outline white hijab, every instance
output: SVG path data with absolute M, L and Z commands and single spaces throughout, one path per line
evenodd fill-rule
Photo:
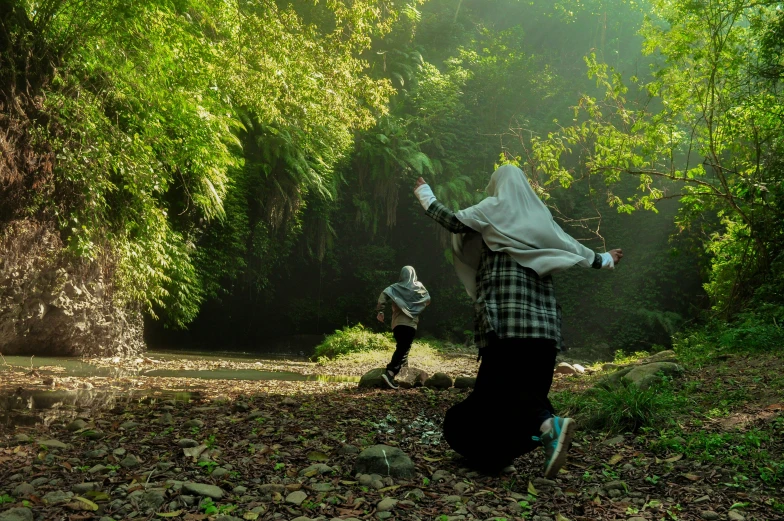
M 534 192 L 522 170 L 507 163 L 494 172 L 486 189 L 488 196 L 478 204 L 460 211 L 455 215 L 459 220 L 477 233 L 454 234 L 452 242 L 456 271 L 472 299 L 476 298 L 475 278 L 480 259 L 483 240 L 492 251 L 509 253 L 521 266 L 533 269 L 541 277 L 578 265 L 589 268 L 595 257 L 595 253 L 564 232 L 554 220 L 549 210 Z

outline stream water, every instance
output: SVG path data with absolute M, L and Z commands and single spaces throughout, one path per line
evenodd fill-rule
M 265 380 L 343 382 L 356 382 L 360 378 L 345 376 L 308 375 L 285 371 L 268 371 L 250 368 L 158 369 L 144 365 L 133 367 L 99 367 L 74 358 L 5 356 L 6 365 L 0 364 L 0 380 L 10 366 L 33 368 L 42 375 L 50 374 L 60 376 L 83 377 L 168 377 L 207 380 L 221 379 L 258 381 Z M 148 389 L 133 391 L 110 391 L 87 389 L 70 391 L 26 390 L 20 389 L 15 392 L 0 394 L 0 424 L 21 426 L 42 423 L 48 424 L 55 419 L 75 416 L 77 410 L 89 407 L 110 408 L 125 400 L 156 399 L 191 399 L 193 393 L 178 393 L 157 389 Z M 150 359 L 169 361 L 194 362 L 207 366 L 215 362 L 246 364 L 264 361 L 281 361 L 281 359 L 305 361 L 305 358 L 288 354 L 257 354 L 237 352 L 197 352 L 152 350 L 145 353 Z
M 223 379 L 260 381 L 264 380 L 307 381 L 346 382 L 359 381 L 358 377 L 339 376 L 307 375 L 286 371 L 268 371 L 244 368 L 178 369 L 156 369 L 144 366 L 134 367 L 100 367 L 82 361 L 78 358 L 5 356 L 5 361 L 12 366 L 40 369 L 53 368 L 57 375 L 79 377 L 120 377 L 125 376 L 172 377 L 202 379 Z M 168 361 L 197 362 L 208 364 L 212 362 L 222 362 L 246 364 L 261 361 L 278 361 L 284 358 L 304 361 L 304 358 L 287 355 L 266 355 L 262 357 L 254 354 L 233 352 L 213 352 L 209 354 L 195 352 L 175 351 L 147 351 L 146 356 L 154 359 Z M 0 365 L 0 377 L 6 367 Z

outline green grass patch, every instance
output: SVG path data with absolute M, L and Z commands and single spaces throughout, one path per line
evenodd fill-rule
M 781 435 L 778 431 L 784 424 L 784 418 L 778 418 L 766 429 L 753 428 L 743 432 L 718 432 L 698 431 L 689 433 L 674 429 L 666 429 L 656 432 L 655 440 L 650 445 L 651 450 L 658 454 L 680 453 L 690 460 L 732 470 L 732 474 L 723 484 L 728 487 L 743 488 L 743 484 L 750 477 L 758 478 L 767 486 L 778 487 L 784 484 L 784 460 L 770 451 Z
M 580 394 L 567 391 L 553 394 L 553 399 L 557 409 L 579 418 L 588 428 L 615 434 L 626 432 L 636 432 L 643 428 L 661 426 L 672 422 L 673 412 L 687 405 L 688 399 L 684 396 L 674 392 L 670 381 L 666 380 L 645 390 L 634 385 L 625 383 L 616 388 L 610 389 L 595 388 L 591 393 Z
M 329 359 L 333 359 L 343 355 L 362 352 L 378 350 L 388 350 L 394 348 L 394 341 L 391 333 L 376 333 L 367 329 L 362 324 L 358 324 L 354 326 L 347 326 L 340 330 L 335 331 L 332 335 L 327 336 L 324 341 L 315 348 L 313 359 L 319 359 L 324 358 Z
M 716 357 L 721 355 L 775 353 L 784 343 L 784 324 L 774 316 L 766 316 L 748 312 L 741 315 L 732 323 L 714 320 L 699 328 L 673 338 L 674 348 L 683 362 L 693 366 L 713 365 L 716 361 Z
M 391 332 L 379 333 L 371 331 L 361 324 L 353 326 L 347 326 L 327 336 L 323 342 L 316 347 L 312 359 L 324 362 L 348 355 L 363 353 L 383 352 L 394 350 L 395 346 L 394 338 Z M 476 353 L 476 348 L 468 348 L 462 345 L 443 341 L 430 337 L 415 340 L 413 346 L 421 351 L 445 354 L 455 354 Z M 370 358 L 375 358 L 371 353 Z

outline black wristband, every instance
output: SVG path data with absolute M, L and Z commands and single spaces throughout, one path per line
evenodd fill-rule
M 602 257 L 599 253 L 595 253 L 595 257 L 594 259 L 591 267 L 595 269 L 601 269 L 603 261 L 602 262 Z

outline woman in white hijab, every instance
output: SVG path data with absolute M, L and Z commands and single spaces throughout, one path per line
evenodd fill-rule
M 395 381 L 395 377 L 406 363 L 419 321 L 419 316 L 430 303 L 430 296 L 426 288 L 417 278 L 414 268 L 410 266 L 404 266 L 401 271 L 399 281 L 387 287 L 380 295 L 377 304 L 377 318 L 380 322 L 384 322 L 384 308 L 390 300 L 393 312 L 392 321 L 393 334 L 396 341 L 396 350 L 382 377 L 384 381 L 390 388 L 397 389 L 398 385 Z
M 483 201 L 456 214 L 437 201 L 430 188 L 421 177 L 414 191 L 428 215 L 452 233 L 453 257 L 457 273 L 475 304 L 475 338 L 481 358 L 475 389 L 468 398 L 447 411 L 444 422 L 444 435 L 451 447 L 466 458 L 470 464 L 495 473 L 511 464 L 515 458 L 543 444 L 545 452 L 544 475 L 553 478 L 564 465 L 575 427 L 573 419 L 556 416 L 547 396 L 551 387 L 556 355 L 561 346 L 561 320 L 551 274 L 575 266 L 613 269 L 623 256 L 620 249 L 598 255 L 564 232 L 532 189 L 521 169 L 505 164 L 493 173 Z

